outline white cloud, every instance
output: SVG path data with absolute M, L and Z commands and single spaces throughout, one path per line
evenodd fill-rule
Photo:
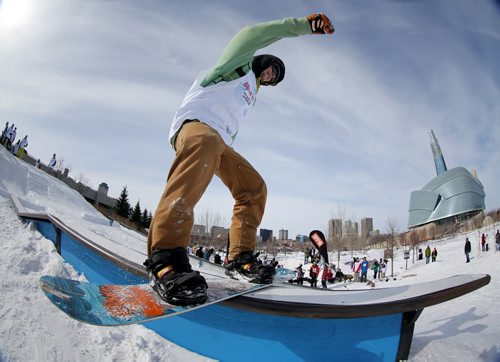
M 65 158 L 76 174 L 82 172 L 96 186 L 102 181 L 109 183 L 111 196 L 118 196 L 122 186 L 127 185 L 132 198 L 151 210 L 156 207 L 173 154 L 166 138 L 171 118 L 198 72 L 213 65 L 227 42 L 241 26 L 284 16 L 300 16 L 321 10 L 332 15 L 337 29 L 333 37 L 309 36 L 283 40 L 263 50 L 282 57 L 287 67 L 286 79 L 280 86 L 261 90 L 256 107 L 242 127 L 235 144 L 236 150 L 246 157 L 265 178 L 270 192 L 263 228 L 290 228 L 290 235 L 305 234 L 311 226 L 321 227 L 340 204 L 349 215 L 374 217 L 375 226 L 383 230 L 387 216 L 396 216 L 404 229 L 410 192 L 425 185 L 435 174 L 427 133 L 433 128 L 440 141 L 448 166 L 476 167 L 486 188 L 488 208 L 498 207 L 499 114 L 500 74 L 496 63 L 500 55 L 499 14 L 487 1 L 472 5 L 469 1 L 447 2 L 343 2 L 316 4 L 277 1 L 263 13 L 258 2 L 242 6 L 230 3 L 180 2 L 44 1 L 4 0 L 0 6 L 0 18 L 19 4 L 19 22 L 0 26 L 0 56 L 3 65 L 0 74 L 0 108 L 3 120 L 15 120 L 21 133 L 30 135 L 29 151 L 43 159 L 55 152 Z M 219 210 L 229 220 L 232 207 L 231 196 L 219 180 L 213 182 L 197 209 Z

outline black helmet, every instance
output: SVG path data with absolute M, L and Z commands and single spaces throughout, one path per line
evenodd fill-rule
M 266 69 L 270 66 L 273 66 L 273 71 L 276 75 L 276 79 L 272 82 L 266 82 L 260 84 L 266 86 L 268 85 L 275 86 L 284 79 L 285 73 L 285 66 L 282 60 L 275 56 L 267 54 L 262 55 L 254 56 L 252 64 L 252 69 L 254 73 L 257 78 L 261 75 L 262 71 Z

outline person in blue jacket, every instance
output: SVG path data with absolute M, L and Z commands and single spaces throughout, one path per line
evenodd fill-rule
M 369 264 L 365 256 L 363 259 L 361 263 L 361 278 L 360 282 L 367 282 L 367 275 Z

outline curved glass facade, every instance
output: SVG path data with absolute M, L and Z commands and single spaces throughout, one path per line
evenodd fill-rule
M 485 209 L 485 195 L 484 188 L 480 181 L 467 170 L 462 167 L 457 167 L 441 173 L 424 186 L 421 190 L 413 191 L 410 198 L 409 215 L 408 227 L 410 228 L 458 215 L 468 213 L 475 211 L 480 211 Z

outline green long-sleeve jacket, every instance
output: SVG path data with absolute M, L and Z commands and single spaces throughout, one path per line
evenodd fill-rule
M 204 87 L 221 80 L 228 81 L 241 77 L 234 71 L 241 67 L 246 74 L 250 71 L 253 58 L 256 51 L 269 45 L 283 38 L 300 36 L 301 35 L 312 34 L 311 28 L 306 17 L 302 18 L 286 18 L 262 23 L 252 26 L 247 26 L 240 30 L 227 45 L 220 57 L 218 61 L 203 80 L 200 85 Z

